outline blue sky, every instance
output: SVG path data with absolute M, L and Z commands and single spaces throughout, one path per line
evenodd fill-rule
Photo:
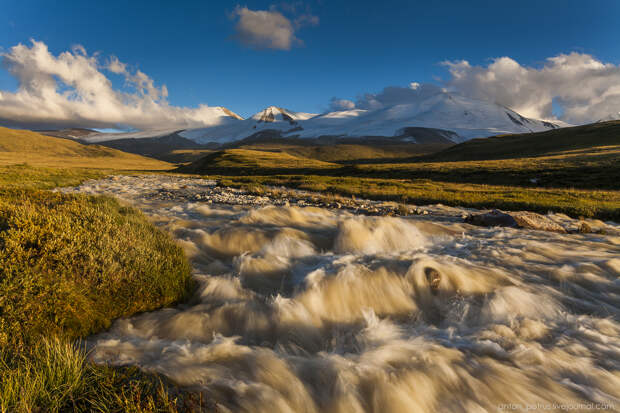
M 354 99 L 364 92 L 377 92 L 389 85 L 405 86 L 412 82 L 436 82 L 449 77 L 448 68 L 439 64 L 443 61 L 467 60 L 471 65 L 487 66 L 491 58 L 508 56 L 527 67 L 541 67 L 547 57 L 573 52 L 588 54 L 603 62 L 618 65 L 620 61 L 620 0 L 572 1 L 437 1 L 308 1 L 303 3 L 186 1 L 60 1 L 2 0 L 0 7 L 0 46 L 5 53 L 18 43 L 29 44 L 30 38 L 45 43 L 52 54 L 57 55 L 77 44 L 83 45 L 89 54 L 98 53 L 103 58 L 113 55 L 133 69 L 139 69 L 154 80 L 156 86 L 166 85 L 169 92 L 168 101 L 173 105 L 194 107 L 201 103 L 225 106 L 245 117 L 271 104 L 284 106 L 293 110 L 319 112 L 326 110 L 332 97 Z M 295 29 L 294 36 L 302 42 L 287 50 L 251 48 L 235 37 L 235 27 L 241 16 L 233 14 L 238 6 L 253 10 L 278 11 L 291 21 L 302 15 L 315 16 L 319 21 Z M 0 90 L 14 91 L 18 83 L 3 69 L 0 73 Z M 118 88 L 123 86 L 122 77 L 109 76 Z

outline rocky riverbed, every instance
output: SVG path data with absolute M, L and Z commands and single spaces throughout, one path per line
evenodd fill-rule
M 246 190 L 218 185 L 216 181 L 182 176 L 162 175 L 148 175 L 132 176 L 122 175 L 87 183 L 79 188 L 80 192 L 96 194 L 105 193 L 130 201 L 137 196 L 142 200 L 195 203 L 250 207 L 279 206 L 312 207 L 341 210 L 358 215 L 375 216 L 411 216 L 415 215 L 428 216 L 435 220 L 460 221 L 487 227 L 501 226 L 569 233 L 606 233 L 612 235 L 620 235 L 617 225 L 594 219 L 574 219 L 559 213 L 549 213 L 545 215 L 522 211 L 514 213 L 494 210 L 484 211 L 468 208 L 446 206 L 441 204 L 420 206 L 386 201 L 380 201 L 329 195 L 281 187 L 268 187 L 261 195 Z

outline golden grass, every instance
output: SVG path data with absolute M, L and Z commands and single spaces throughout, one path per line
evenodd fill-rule
M 557 129 L 536 133 L 500 135 L 482 139 L 474 139 L 454 146 L 430 156 L 430 160 L 437 161 L 464 161 L 497 159 L 528 158 L 540 156 L 547 156 L 554 153 L 564 153 L 585 148 L 589 153 L 599 147 L 620 145 L 620 121 L 611 121 L 566 128 Z
M 96 365 L 88 362 L 85 351 L 78 344 L 57 338 L 44 337 L 28 354 L 16 354 L 5 348 L 0 348 L 0 413 L 68 412 L 153 413 L 202 412 L 213 411 L 200 394 L 183 391 L 162 376 L 144 373 L 137 367 L 114 368 Z
M 404 159 L 433 153 L 450 146 L 445 144 L 339 144 L 327 145 L 279 143 L 258 143 L 240 146 L 241 149 L 260 150 L 265 150 L 275 152 L 284 152 L 297 157 L 313 159 L 327 162 L 340 163 L 358 163 L 364 161 L 373 161 L 377 162 L 388 161 L 394 161 L 398 159 Z
M 38 190 L 0 189 L 0 302 L 2 306 L 2 317 L 0 321 L 0 346 L 30 343 L 42 334 L 57 335 L 73 339 L 87 335 L 108 327 L 113 319 L 168 305 L 186 296 L 193 286 L 190 276 L 190 267 L 182 251 L 168 235 L 155 228 L 139 211 L 122 206 L 113 198 L 63 194 Z
M 138 211 L 122 206 L 113 198 L 77 195 L 64 195 L 43 190 L 58 186 L 77 185 L 86 179 L 96 179 L 117 171 L 108 169 L 91 169 L 36 167 L 20 164 L 0 166 L 0 412 L 78 412 L 87 411 L 124 412 L 174 412 L 206 411 L 206 402 L 200 395 L 182 390 L 160 376 L 145 373 L 137 368 L 117 368 L 95 365 L 87 361 L 85 352 L 71 340 L 107 328 L 113 319 L 171 304 L 188 296 L 193 290 L 190 268 L 180 247 L 167 235 L 157 229 Z M 52 158 L 65 149 L 59 148 Z M 45 165 L 55 164 L 47 159 Z M 91 160 L 102 159 L 95 155 Z
M 552 153 L 542 156 L 492 160 L 452 161 L 421 161 L 405 163 L 385 163 L 357 165 L 351 174 L 384 178 L 430 179 L 439 181 L 535 187 L 548 187 L 620 190 L 620 145 L 617 146 L 606 146 Z
M 66 139 L 52 137 L 25 130 L 17 130 L 0 127 L 0 165 L 10 165 L 26 163 L 35 166 L 66 168 L 83 168 L 129 170 L 169 170 L 174 167 L 169 163 L 96 145 L 85 145 Z
M 167 162 L 178 164 L 182 164 L 192 162 L 197 160 L 215 151 L 214 150 L 206 149 L 177 149 L 169 152 L 158 156 L 158 158 Z
M 190 165 L 180 168 L 180 171 L 187 172 L 198 172 L 207 169 L 223 169 L 242 170 L 250 173 L 255 170 L 264 170 L 268 169 L 275 170 L 285 169 L 298 170 L 322 170 L 337 169 L 339 165 L 314 159 L 298 157 L 284 152 L 276 152 L 259 150 L 237 149 L 228 149 L 214 152 L 195 162 Z

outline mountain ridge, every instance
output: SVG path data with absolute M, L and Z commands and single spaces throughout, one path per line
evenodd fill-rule
M 442 90 L 434 93 L 428 93 L 397 103 L 374 108 L 358 108 L 325 112 L 320 114 L 294 111 L 280 106 L 269 106 L 246 119 L 223 107 L 209 107 L 213 114 L 210 125 L 198 128 L 149 130 L 118 133 L 94 133 L 71 137 L 85 143 L 95 143 L 147 139 L 171 142 L 181 139 L 190 140 L 200 146 L 207 145 L 214 147 L 233 144 L 237 142 L 282 139 L 307 139 L 327 141 L 336 141 L 340 139 L 368 139 L 414 143 L 459 143 L 475 138 L 506 134 L 540 132 L 567 126 L 560 122 L 531 119 L 497 103 L 473 99 Z
M 277 137 L 319 138 L 324 137 L 356 138 L 365 136 L 406 139 L 403 132 L 410 128 L 442 129 L 451 132 L 449 139 L 455 144 L 473 138 L 508 133 L 538 132 L 563 126 L 549 121 L 527 118 L 512 110 L 495 103 L 472 99 L 443 91 L 435 94 L 409 102 L 395 104 L 374 109 L 354 109 L 316 114 L 292 111 L 278 106 L 270 106 L 244 120 L 202 128 L 188 129 L 180 132 L 180 136 L 202 143 L 215 142 L 223 144 L 246 139 L 261 131 L 272 138 Z

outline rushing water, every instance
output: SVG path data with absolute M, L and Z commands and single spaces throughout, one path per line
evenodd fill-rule
M 93 361 L 120 365 L 131 364 L 164 374 L 180 384 L 206 392 L 222 412 L 473 412 L 534 409 L 583 411 L 620 408 L 620 226 L 591 220 L 590 224 L 606 230 L 606 234 L 561 234 L 505 228 L 479 228 L 462 223 L 460 209 L 435 207 L 430 215 L 402 218 L 356 216 L 348 212 L 315 208 L 231 206 L 152 198 L 159 189 L 186 187 L 188 180 L 173 178 L 122 178 L 85 183 L 78 192 L 115 194 L 145 211 L 155 223 L 172 233 L 191 258 L 199 288 L 190 303 L 117 321 L 109 331 L 91 338 Z M 571 219 L 558 215 L 550 218 L 565 224 Z M 206 181 L 193 181 L 197 187 L 214 185 Z

